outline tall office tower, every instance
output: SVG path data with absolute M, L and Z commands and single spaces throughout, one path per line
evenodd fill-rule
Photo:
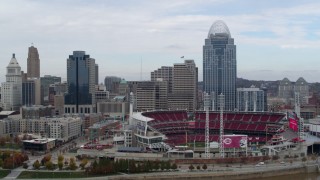
M 136 109 L 140 111 L 155 110 L 164 110 L 168 109 L 167 92 L 167 81 L 163 81 L 159 80 L 161 81 L 142 81 L 137 83 L 136 92 Z
M 4 111 L 5 110 L 10 110 L 17 111 L 19 110 L 22 103 L 21 95 L 22 93 L 22 85 L 21 68 L 18 62 L 15 57 L 14 53 L 13 56 L 8 66 L 7 67 L 6 82 L 2 83 L 1 88 L 2 86 L 2 98 L 1 98 Z
M 162 66 L 162 67 L 152 72 L 151 73 L 151 81 L 157 81 L 158 79 L 162 79 L 162 80 L 167 82 L 168 84 L 168 93 L 171 93 L 172 91 L 172 83 L 173 79 L 172 81 L 173 75 L 173 67 L 167 66 Z
M 296 82 L 294 86 L 294 93 L 299 93 L 300 100 L 298 101 L 300 101 L 300 105 L 305 105 L 309 103 L 309 87 L 308 83 L 304 78 L 300 77 Z
M 105 86 L 106 86 L 106 90 L 110 92 L 111 93 L 118 93 L 119 83 L 121 82 L 121 78 L 120 77 L 112 76 L 106 76 L 104 80 Z
M 197 96 L 198 91 L 197 87 L 198 83 L 198 69 L 195 64 L 193 60 L 185 60 L 185 62 L 184 63 L 180 63 L 174 64 L 173 69 L 173 87 L 172 91 L 173 92 L 168 95 L 168 105 L 170 109 L 185 109 L 189 111 L 194 111 L 198 108 L 197 105 Z
M 28 78 L 26 81 L 22 82 L 22 105 L 25 106 L 41 105 L 41 88 L 40 79 L 36 78 Z
M 61 77 L 59 77 L 48 75 L 43 76 L 45 77 L 40 77 L 41 87 L 41 104 L 44 105 L 48 105 L 49 103 L 49 89 L 50 85 L 57 83 L 61 83 Z
M 65 113 L 90 113 L 95 112 L 95 94 L 94 96 L 95 88 L 95 59 L 91 58 L 90 59 L 90 55 L 85 54 L 85 51 L 74 51 L 72 56 L 71 54 L 67 60 L 67 77 L 68 91 L 65 97 Z
M 279 82 L 278 96 L 279 98 L 283 98 L 286 102 L 286 103 L 290 103 L 291 99 L 292 101 L 293 95 L 293 86 L 291 82 L 288 78 L 285 78 Z
M 98 64 L 95 64 L 95 84 L 98 85 L 99 83 L 99 68 Z
M 265 100 L 264 91 L 259 89 L 254 86 L 249 87 L 251 88 L 237 88 L 237 107 L 238 111 L 253 112 L 263 112 L 265 109 Z
M 215 107 L 218 107 L 217 103 L 218 95 L 223 94 L 225 97 L 225 111 L 233 111 L 236 106 L 236 80 L 237 74 L 236 51 L 236 45 L 234 45 L 234 40 L 231 36 L 230 32 L 226 24 L 222 21 L 218 20 L 219 21 L 214 22 L 209 31 L 208 36 L 205 40 L 205 44 L 203 47 L 203 90 L 210 94 L 214 94 L 215 103 Z
M 27 66 L 27 77 L 30 78 L 40 78 L 40 61 L 38 51 L 34 46 L 30 46 L 28 51 Z

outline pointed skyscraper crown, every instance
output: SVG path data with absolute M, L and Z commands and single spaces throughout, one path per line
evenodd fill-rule
M 12 68 L 16 67 L 20 68 L 20 66 L 18 62 L 15 57 L 15 55 L 13 52 L 12 58 L 9 63 L 7 67 L 11 67 Z

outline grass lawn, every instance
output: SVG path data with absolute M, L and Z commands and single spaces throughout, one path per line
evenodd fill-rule
M 11 171 L 9 170 L 0 170 L 0 179 L 1 179 L 7 176 Z
M 55 172 L 33 171 L 23 171 L 18 177 L 18 179 L 35 179 L 40 178 L 44 179 L 55 178 L 82 178 L 91 177 L 95 177 L 97 176 L 88 175 L 84 172 Z
M 3 146 L 0 146 L 0 148 L 7 149 L 21 149 L 21 145 L 20 145 L 13 143 L 8 143 Z

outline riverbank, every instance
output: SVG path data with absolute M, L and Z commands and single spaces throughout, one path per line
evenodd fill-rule
M 80 179 L 103 180 L 124 180 L 147 179 L 153 180 L 158 179 L 164 179 L 162 180 L 169 179 L 181 180 L 190 179 L 188 180 L 195 179 L 207 180 L 211 179 L 220 180 L 226 180 L 224 179 L 233 180 L 256 179 L 263 178 L 281 176 L 298 174 L 309 173 L 317 173 L 319 172 L 318 168 L 318 164 L 295 164 L 286 166 L 280 165 L 272 165 L 264 167 L 251 167 L 235 168 L 231 168 L 223 170 L 219 170 L 197 171 L 196 170 L 190 171 L 166 172 L 145 173 L 137 174 L 127 174 L 108 176 L 101 177 L 83 178 Z
M 109 177 L 108 179 L 116 180 L 125 179 L 123 180 L 146 179 L 173 179 L 177 180 L 182 179 L 196 179 L 207 180 L 205 179 L 226 180 L 224 179 L 233 180 L 256 179 L 262 178 L 279 176 L 306 173 L 318 173 L 318 165 L 314 164 L 315 165 L 304 165 L 286 166 L 280 167 L 274 166 L 274 167 L 243 169 L 236 169 L 225 171 L 216 171 L 186 172 L 164 173 L 140 174 L 136 174 L 129 176 L 130 175 L 124 176 L 124 175 L 116 177 L 117 176 Z

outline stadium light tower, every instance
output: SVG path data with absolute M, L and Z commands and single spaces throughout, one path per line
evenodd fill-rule
M 297 91 L 295 94 L 295 112 L 298 118 L 298 131 L 299 135 L 298 133 L 300 139 L 301 139 L 305 138 L 303 136 L 304 128 L 304 124 L 303 120 L 300 115 L 300 95 Z
M 220 139 L 219 146 L 219 152 L 221 157 L 224 158 L 224 142 L 223 144 L 224 129 L 223 114 L 225 101 L 224 99 L 224 95 L 221 93 L 218 98 L 219 99 L 220 111 L 220 132 L 219 141 Z
M 210 150 L 209 133 L 209 114 L 210 100 L 211 98 L 209 94 L 207 93 L 205 93 L 204 96 L 204 107 L 206 114 L 205 131 L 205 158 L 209 159 L 210 157 Z

